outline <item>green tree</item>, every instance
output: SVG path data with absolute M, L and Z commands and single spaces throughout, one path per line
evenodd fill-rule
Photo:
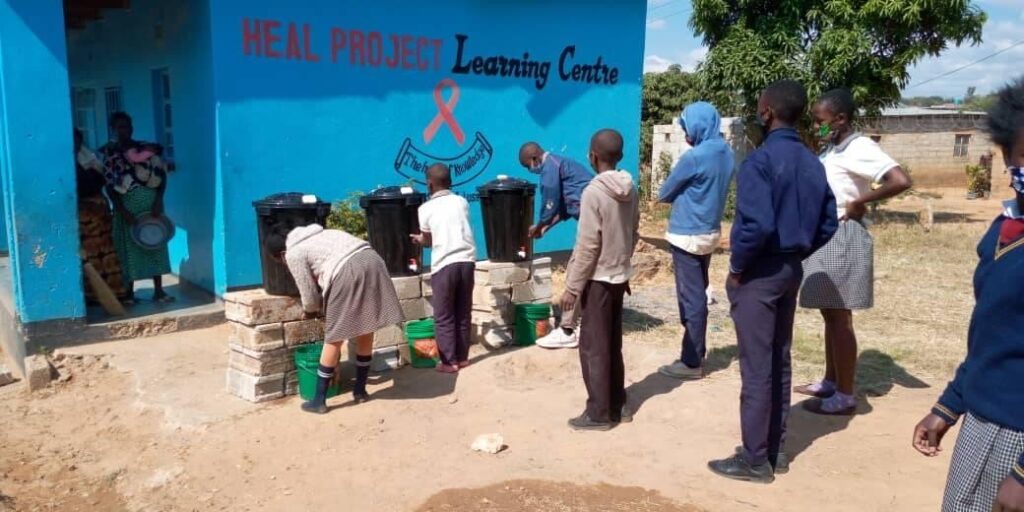
M 640 151 L 640 161 L 642 167 L 650 167 L 651 163 L 653 125 L 672 124 L 681 112 L 683 107 L 694 98 L 694 81 L 692 75 L 683 71 L 679 65 L 672 65 L 663 73 L 645 73 L 643 78 L 642 123 Z
M 848 87 L 870 116 L 900 101 L 900 92 L 909 82 L 908 68 L 926 56 L 938 56 L 952 44 L 979 44 L 986 15 L 969 0 L 694 0 L 690 25 L 709 48 L 709 53 L 697 71 L 697 85 L 702 97 L 712 100 L 724 112 L 739 111 L 746 115 L 755 115 L 758 92 L 775 80 L 786 78 L 799 80 L 806 85 L 812 98 L 831 88 Z

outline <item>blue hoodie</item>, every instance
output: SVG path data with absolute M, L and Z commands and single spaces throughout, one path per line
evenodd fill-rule
M 694 147 L 684 154 L 660 188 L 659 202 L 673 204 L 668 229 L 669 233 L 676 235 L 701 235 L 720 231 L 729 186 L 734 174 L 734 153 L 720 133 L 720 116 L 714 106 L 705 102 L 697 102 L 686 107 L 679 121 Z

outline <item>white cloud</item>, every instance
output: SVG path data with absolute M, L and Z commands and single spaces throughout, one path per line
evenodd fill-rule
M 668 3 L 675 0 L 648 0 L 647 4 L 649 9 L 650 8 L 655 7 L 659 7 Z
M 647 30 L 660 30 L 665 28 L 668 24 L 667 20 L 663 19 L 655 19 L 647 23 Z
M 645 57 L 644 64 L 644 72 L 664 72 L 671 65 L 675 62 L 656 55 L 649 55 Z
M 984 42 L 978 46 L 966 46 L 958 48 L 951 48 L 938 57 L 925 59 L 909 70 L 912 78 L 910 86 L 904 91 L 904 96 L 926 96 L 935 95 L 947 97 L 962 97 L 970 86 L 976 87 L 978 95 L 988 93 L 1023 74 L 1019 63 L 1024 59 L 1024 45 L 1009 48 L 1023 39 L 1019 31 L 1019 24 L 1012 21 L 993 21 L 997 18 L 1007 19 L 990 12 L 990 21 L 986 23 L 983 34 Z M 975 62 L 970 67 L 941 78 L 931 79 Z M 1006 51 L 981 62 L 976 62 L 1001 50 Z M 988 0 L 988 3 L 998 3 L 1004 0 Z
M 686 54 L 681 64 L 685 71 L 694 71 L 699 63 L 705 58 L 708 52 L 707 47 L 701 46 L 690 51 Z

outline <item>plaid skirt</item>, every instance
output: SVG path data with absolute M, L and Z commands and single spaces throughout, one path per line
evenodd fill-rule
M 870 309 L 873 305 L 873 240 L 869 232 L 860 222 L 849 220 L 840 222 L 838 230 L 829 242 L 803 262 L 804 278 L 801 288 L 799 303 L 801 307 L 812 309 L 833 309 L 856 310 Z
M 968 413 L 961 428 L 953 455 L 945 491 L 942 512 L 990 512 L 997 496 L 1000 484 L 1011 472 L 1016 464 L 1020 453 L 1024 452 L 1024 432 L 1014 431 L 983 420 Z
M 336 342 L 350 340 L 359 336 L 375 332 L 385 327 L 401 323 L 404 318 L 397 294 L 384 262 L 374 250 L 363 250 L 350 257 L 334 277 L 328 290 L 325 303 L 325 342 Z

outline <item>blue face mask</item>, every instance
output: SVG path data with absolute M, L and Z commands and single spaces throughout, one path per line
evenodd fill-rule
M 1008 168 L 1011 176 L 1011 187 L 1019 194 L 1024 195 L 1024 167 L 1017 167 L 1013 166 Z
M 535 174 L 539 174 L 542 172 L 543 168 L 544 161 L 542 157 L 539 163 L 535 166 L 531 165 L 532 166 L 528 167 L 528 171 Z

